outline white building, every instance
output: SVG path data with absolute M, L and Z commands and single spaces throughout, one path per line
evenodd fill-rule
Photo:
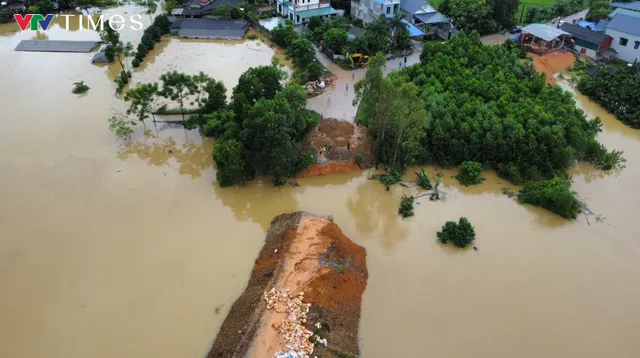
M 388 18 L 393 18 L 400 10 L 400 0 L 351 0 L 351 16 L 362 20 L 366 23 L 371 22 L 383 15 Z
M 611 48 L 617 51 L 616 57 L 624 61 L 632 63 L 636 61 L 640 61 L 640 18 L 623 14 L 617 14 L 609 22 L 605 31 L 605 33 L 612 38 Z
M 307 23 L 311 17 L 317 16 L 321 18 L 326 18 L 334 15 L 338 12 L 330 6 L 330 0 L 277 0 L 277 10 L 279 14 L 290 19 L 297 25 L 303 23 Z

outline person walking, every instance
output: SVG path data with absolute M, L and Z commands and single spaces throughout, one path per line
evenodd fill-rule
M 328 97 L 328 101 L 330 104 L 331 99 L 331 95 L 329 92 Z
M 404 61 L 406 67 L 407 64 L 407 57 L 404 57 Z
M 399 67 L 401 70 L 402 66 L 402 61 L 400 61 L 399 63 Z
M 356 79 L 355 78 L 355 72 L 352 72 L 352 80 Z
M 350 84 L 346 83 L 346 88 L 347 92 L 349 89 L 349 85 Z
M 347 148 L 349 151 L 351 147 L 350 142 L 348 142 L 347 147 Z

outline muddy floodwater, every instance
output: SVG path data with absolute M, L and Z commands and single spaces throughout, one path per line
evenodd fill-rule
M 396 212 L 401 195 L 418 190 L 397 186 L 387 193 L 381 184 L 367 179 L 367 172 L 299 179 L 300 187 L 273 188 L 269 181 L 222 189 L 216 184 L 211 142 L 195 132 L 163 125 L 145 133 L 139 125 L 129 145 L 108 132 L 106 119 L 126 107 L 114 95 L 115 85 L 111 79 L 118 66 L 91 66 L 91 54 L 62 54 L 13 52 L 19 40 L 46 36 L 50 39 L 98 39 L 93 31 L 65 31 L 56 26 L 44 34 L 21 32 L 12 24 L 0 26 L 0 169 L 0 357 L 33 358 L 202 357 L 208 350 L 233 301 L 242 293 L 272 217 L 299 209 L 333 217 L 347 236 L 366 248 L 369 280 L 364 296 L 361 326 L 361 350 L 364 357 L 640 357 L 640 231 L 637 221 L 640 203 L 640 131 L 628 128 L 586 98 L 576 94 L 577 103 L 591 117 L 599 115 L 605 125 L 599 139 L 608 147 L 625 151 L 626 169 L 604 173 L 584 164 L 572 169 L 574 190 L 601 219 L 580 217 L 572 223 L 541 209 L 520 205 L 500 192 L 502 188 L 518 189 L 487 171 L 484 184 L 464 189 L 451 178 L 453 171 L 444 171 L 446 200 L 433 203 L 421 197 L 413 218 L 402 220 Z M 157 80 L 164 71 L 175 69 L 191 73 L 201 70 L 233 87 L 246 68 L 270 63 L 275 51 L 258 41 L 226 44 L 187 41 L 165 39 L 133 77 L 133 83 Z M 446 221 L 466 215 L 476 227 L 478 252 L 438 245 L 435 234 Z M 91 88 L 86 95 L 71 94 L 72 83 L 81 80 Z M 123 32 L 125 40 L 137 42 L 142 33 Z M 111 11 L 142 12 L 142 8 L 126 7 Z M 414 180 L 410 170 L 404 178 Z

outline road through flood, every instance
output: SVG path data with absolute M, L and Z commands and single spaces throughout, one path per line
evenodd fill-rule
M 468 188 L 459 186 L 450 170 L 443 170 L 445 199 L 436 203 L 421 197 L 413 218 L 403 220 L 396 212 L 401 195 L 419 190 L 397 186 L 387 193 L 380 183 L 367 179 L 368 171 L 300 179 L 300 187 L 273 188 L 269 181 L 255 181 L 244 187 L 220 188 L 215 181 L 215 169 L 211 156 L 213 144 L 197 132 L 162 124 L 145 132 L 139 125 L 130 143 L 117 140 L 107 128 L 106 118 L 123 111 L 126 105 L 114 96 L 115 85 L 110 74 L 118 72 L 117 64 L 100 68 L 89 63 L 93 54 L 20 53 L 12 50 L 19 41 L 40 35 L 15 32 L 15 25 L 0 25 L 0 99 L 2 106 L 0 141 L 0 311 L 0 356 L 28 358 L 201 357 L 207 352 L 232 303 L 243 290 L 272 217 L 299 209 L 333 217 L 347 236 L 367 249 L 369 274 L 361 321 L 361 349 L 364 357 L 606 357 L 640 357 L 639 326 L 640 229 L 635 224 L 640 206 L 640 131 L 629 129 L 583 96 L 575 95 L 579 105 L 590 116 L 600 116 L 604 125 L 599 139 L 611 149 L 625 150 L 626 169 L 606 173 L 581 164 L 572 169 L 574 190 L 601 219 L 580 217 L 572 223 L 541 209 L 520 205 L 500 191 L 517 188 L 487 171 L 484 184 Z M 199 43 L 170 38 L 159 45 L 149 62 L 133 75 L 133 83 L 157 80 L 162 73 L 173 68 L 192 73 L 202 70 L 231 88 L 248 67 L 270 63 L 274 50 L 256 41 L 233 44 Z M 476 228 L 478 251 L 453 249 L 436 243 L 436 233 L 447 220 L 455 220 L 466 215 Z M 95 32 L 65 32 L 56 26 L 45 34 L 51 39 L 94 39 Z M 80 97 L 71 93 L 72 82 L 83 80 L 92 89 Z M 129 6 L 110 11 L 143 12 L 141 8 Z M 135 32 L 122 34 L 127 41 L 137 41 Z M 410 170 L 404 179 L 414 180 Z

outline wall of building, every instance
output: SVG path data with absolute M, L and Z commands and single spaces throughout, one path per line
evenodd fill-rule
M 578 53 L 583 54 L 582 51 L 585 50 L 584 55 L 585 55 L 591 58 L 595 59 L 597 54 L 596 55 L 596 51 L 587 47 L 585 47 L 581 46 L 576 43 L 575 45 L 574 43 L 574 51 L 575 49 Z
M 607 29 L 605 33 L 613 38 L 611 45 L 611 47 L 618 52 L 616 57 L 624 61 L 629 62 L 634 62 L 637 58 L 640 62 L 640 46 L 638 49 L 634 49 L 635 43 L 636 41 L 640 41 L 640 37 L 631 35 L 624 33 L 611 29 Z M 624 38 L 629 39 L 625 47 L 620 44 L 620 38 Z

